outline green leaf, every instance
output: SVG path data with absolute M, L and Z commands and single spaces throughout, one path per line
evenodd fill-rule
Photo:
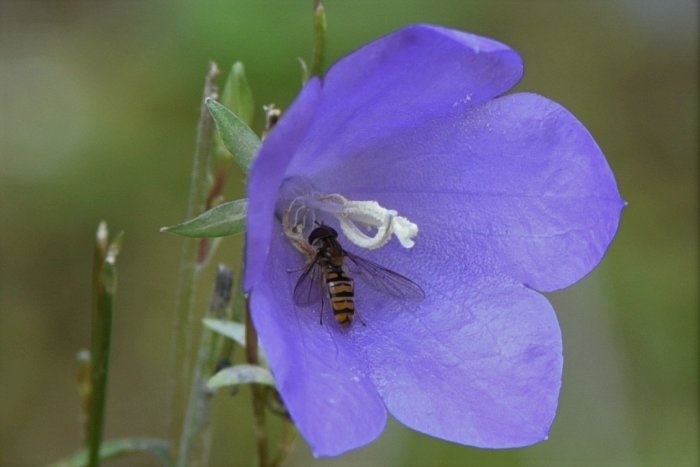
M 321 77 L 323 74 L 323 66 L 325 61 L 326 49 L 327 20 L 326 19 L 325 8 L 321 0 L 316 0 L 314 8 L 314 43 L 311 68 L 310 70 L 311 76 L 317 76 Z
M 222 104 L 227 107 L 247 125 L 252 126 L 254 115 L 254 100 L 253 95 L 245 74 L 244 65 L 240 62 L 235 62 L 232 66 L 224 87 L 221 99 Z
M 309 70 L 308 66 L 306 62 L 303 58 L 299 57 L 297 57 L 297 59 L 301 69 L 302 83 L 306 84 L 310 76 L 309 75 Z
M 238 365 L 226 368 L 220 371 L 208 380 L 207 387 L 211 389 L 216 389 L 227 386 L 234 386 L 246 384 L 259 384 L 271 386 L 275 385 L 274 379 L 270 371 L 263 367 L 254 365 L 244 364 Z
M 204 318 L 203 322 L 206 327 L 213 331 L 223 335 L 233 340 L 245 348 L 245 325 L 233 321 L 221 320 L 209 318 Z
M 103 461 L 120 456 L 140 452 L 150 453 L 160 461 L 161 465 L 169 467 L 174 466 L 174 463 L 170 457 L 168 443 L 162 440 L 141 438 L 124 438 L 122 439 L 108 440 L 102 443 L 100 448 L 99 455 L 101 461 Z M 87 449 L 81 449 L 69 458 L 51 465 L 54 467 L 80 467 L 87 466 L 88 462 L 88 454 Z
M 103 221 L 98 225 L 93 265 L 93 294 L 94 298 L 91 325 L 91 334 L 89 376 L 89 388 L 84 388 L 89 393 L 86 398 L 87 422 L 85 426 L 86 444 L 89 449 L 88 462 L 92 467 L 98 465 L 104 429 L 106 393 L 108 382 L 114 297 L 116 290 L 116 260 L 121 243 L 122 236 L 120 233 L 110 244 L 107 224 Z
M 226 320 L 221 320 L 209 318 L 205 318 L 203 321 L 204 325 L 211 330 L 231 339 L 237 343 L 242 347 L 246 347 L 245 334 L 245 325 L 234 321 Z M 258 349 L 260 360 L 266 362 L 267 360 L 263 349 L 258 343 Z
M 183 223 L 172 226 L 161 228 L 161 232 L 168 232 L 183 236 L 201 238 L 220 237 L 234 235 L 238 234 L 244 231 L 247 212 L 247 199 L 241 199 L 220 204 L 196 217 Z
M 253 160 L 262 144 L 258 137 L 243 120 L 222 104 L 211 98 L 207 98 L 205 102 L 210 112 L 220 134 L 226 148 L 232 155 L 237 164 L 247 173 Z

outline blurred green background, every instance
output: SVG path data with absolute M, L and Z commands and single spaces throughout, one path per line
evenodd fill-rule
M 0 1 L 0 465 L 40 465 L 66 456 L 80 445 L 74 354 L 89 342 L 90 276 L 94 231 L 100 219 L 126 234 L 120 259 L 106 436 L 166 436 L 166 386 L 181 239 L 160 233 L 158 228 L 184 219 L 202 80 L 211 58 L 226 70 L 234 60 L 243 60 L 259 105 L 273 102 L 286 107 L 300 87 L 298 58 L 311 56 L 311 1 Z M 698 457 L 698 2 L 691 0 L 563 1 L 432 1 L 428 0 L 360 1 L 327 0 L 330 62 L 376 37 L 409 23 L 432 22 L 497 38 L 522 52 L 527 74 L 517 89 L 541 93 L 565 105 L 586 124 L 608 157 L 628 205 L 617 238 L 599 269 L 576 286 L 551 296 L 562 325 L 566 357 L 560 409 L 547 442 L 524 450 L 484 451 L 453 445 L 417 434 L 393 421 L 378 442 L 340 458 L 315 461 L 314 465 L 364 465 L 669 466 L 696 465 Z M 212 465 L 248 465 L 254 450 L 247 390 L 237 397 L 216 397 Z M 240 240 L 225 241 L 217 258 L 232 264 L 239 260 Z M 309 447 L 300 439 L 288 465 L 310 465 Z M 156 465 L 144 456 L 118 461 L 112 465 Z M 208 294 L 214 270 L 210 264 L 201 290 Z M 244 190 L 239 182 L 229 187 L 228 197 L 239 197 Z

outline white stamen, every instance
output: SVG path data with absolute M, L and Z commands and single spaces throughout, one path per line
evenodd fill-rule
M 297 247 L 303 238 L 303 231 L 305 227 L 312 228 L 316 218 L 316 210 L 331 214 L 339 220 L 341 231 L 351 242 L 360 247 L 368 249 L 376 249 L 382 247 L 390 241 L 392 235 L 395 235 L 404 248 L 411 248 L 415 245 L 413 238 L 418 234 L 418 226 L 403 216 L 399 216 L 397 211 L 385 208 L 376 201 L 359 201 L 349 200 L 339 194 L 323 195 L 319 193 L 310 193 L 293 199 L 284 215 L 283 221 L 285 234 Z
M 412 239 L 418 234 L 418 226 L 410 221 L 406 218 L 401 216 L 396 216 L 392 218 L 392 231 L 404 248 L 411 248 L 416 244 Z

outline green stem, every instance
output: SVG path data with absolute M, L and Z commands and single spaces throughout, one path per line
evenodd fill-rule
M 324 6 L 321 0 L 315 0 L 314 9 L 314 44 L 312 56 L 312 62 L 310 70 L 311 76 L 317 76 L 321 77 L 323 74 L 323 68 L 325 60 L 326 50 L 326 39 L 327 23 Z
M 169 446 L 167 442 L 163 440 L 143 438 L 124 438 L 120 439 L 107 440 L 102 443 L 100 450 L 100 459 L 104 461 L 137 453 L 149 453 L 159 461 L 160 465 L 167 467 L 174 467 L 174 464 L 169 455 Z M 89 453 L 87 449 L 83 448 L 66 459 L 51 464 L 46 467 L 83 467 L 87 465 Z
M 197 239 L 184 239 L 180 267 L 178 291 L 176 306 L 175 327 L 170 374 L 170 410 L 169 429 L 173 452 L 178 454 L 180 437 L 178 429 L 182 426 L 184 418 L 184 404 L 189 385 L 190 357 L 192 346 L 192 326 L 196 293 L 196 284 L 199 273 L 197 266 Z M 188 207 L 185 219 L 191 219 L 203 211 L 207 187 L 207 171 L 209 162 L 213 125 L 205 100 L 210 97 L 216 98 L 216 88 L 213 81 L 218 74 L 218 67 L 212 61 L 206 76 L 197 131 L 197 139 L 193 162 Z
M 209 417 L 210 400 L 213 394 L 206 386 L 207 375 L 212 372 L 214 356 L 218 353 L 219 342 L 208 328 L 204 328 L 201 335 L 199 349 L 193 372 L 188 405 L 179 445 L 178 467 L 193 466 L 206 466 L 208 462 L 209 452 L 211 441 L 210 432 L 207 428 Z M 209 316 L 215 318 L 221 318 L 230 303 L 233 274 L 229 268 L 220 265 L 217 273 L 217 277 L 208 312 Z
M 265 395 L 264 388 L 256 384 L 251 384 L 253 416 L 254 416 L 254 433 L 256 442 L 258 466 L 263 467 L 271 466 L 268 460 L 268 440 L 265 425 Z M 251 318 L 249 305 L 247 302 L 246 307 L 246 356 L 248 364 L 259 365 L 258 344 L 258 340 L 257 333 Z
M 114 267 L 118 250 L 118 242 L 108 245 L 108 232 L 106 224 L 103 222 L 98 226 L 93 267 L 93 282 L 94 304 L 92 319 L 90 363 L 90 378 L 86 443 L 88 451 L 88 466 L 93 467 L 99 466 L 100 460 L 99 456 L 104 427 L 104 412 L 108 377 L 113 305 L 113 299 L 116 287 L 116 279 Z
M 264 141 L 273 127 L 277 124 L 281 116 L 281 110 L 273 104 L 263 106 L 265 113 L 265 128 L 262 135 L 262 140 Z
M 238 272 L 235 276 L 235 281 L 232 296 L 232 303 L 223 318 L 237 322 L 242 323 L 244 318 L 245 300 L 245 296 L 242 290 L 242 280 L 243 274 L 242 265 L 238 268 Z M 219 348 L 219 353 L 215 363 L 217 371 L 230 366 L 234 359 L 236 347 L 234 340 L 228 338 L 224 338 Z
M 280 466 L 287 458 L 292 451 L 296 439 L 297 431 L 295 426 L 291 420 L 287 420 L 283 422 L 284 424 L 282 438 L 279 444 L 277 452 L 271 463 L 272 467 Z

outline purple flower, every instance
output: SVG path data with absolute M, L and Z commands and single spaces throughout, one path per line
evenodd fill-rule
M 363 47 L 335 64 L 323 80 L 311 79 L 265 142 L 250 174 L 245 287 L 251 293 L 251 312 L 288 412 L 317 456 L 336 455 L 375 440 L 385 427 L 387 412 L 412 429 L 451 441 L 486 448 L 519 447 L 545 440 L 557 408 L 562 371 L 562 338 L 553 308 L 539 292 L 564 289 L 590 272 L 601 260 L 617 229 L 623 204 L 607 161 L 584 126 L 559 104 L 527 92 L 502 96 L 519 81 L 524 65 L 514 49 L 487 38 L 424 24 L 407 27 Z M 307 258 L 294 245 L 289 230 L 300 224 L 306 237 L 315 219 L 339 230 L 339 241 L 349 251 L 413 279 L 425 292 L 425 300 L 400 300 L 355 280 L 357 319 L 348 329 L 335 323 L 327 305 L 323 325 L 319 325 L 320 300 L 316 306 L 298 307 L 293 298 L 293 289 Z M 380 220 L 366 222 L 366 212 L 352 211 L 352 202 L 376 201 L 378 205 L 357 204 Z M 392 232 L 400 238 L 372 250 L 355 245 L 366 239 L 375 246 L 386 242 Z M 351 230 L 364 222 L 375 228 L 369 233 Z M 384 241 L 377 243 L 372 236 L 386 227 Z

